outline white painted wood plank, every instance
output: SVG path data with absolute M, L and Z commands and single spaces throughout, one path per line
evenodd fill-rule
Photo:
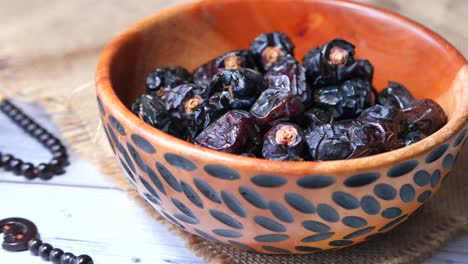
M 5 153 L 9 153 L 14 155 L 22 160 L 35 163 L 36 165 L 42 162 L 48 162 L 51 158 L 49 151 L 25 133 L 13 123 L 2 113 L 0 113 L 0 152 Z M 18 177 L 0 170 L 0 181 L 19 182 L 27 182 L 31 184 L 49 184 L 85 186 L 95 186 L 105 188 L 116 188 L 116 185 L 98 172 L 94 166 L 79 159 L 75 155 L 71 155 L 71 165 L 66 168 L 67 174 L 54 178 L 53 181 L 42 181 L 38 179 L 33 181 L 28 181 L 22 177 Z M 49 115 L 42 110 L 38 105 L 15 102 L 24 112 L 32 114 L 33 118 L 40 124 L 46 128 L 52 133 L 57 136 L 59 135 L 58 130 L 51 120 Z
M 75 186 L 77 187 L 82 186 L 85 188 L 91 187 L 116 189 L 118 188 L 113 182 L 103 175 L 92 165 L 75 157 L 71 157 L 71 165 L 66 168 L 66 174 L 54 177 L 52 180 L 46 181 L 38 179 L 30 181 L 20 176 L 16 176 L 11 173 L 0 170 L 0 183 L 4 182 L 21 183 L 33 185 L 47 185 L 70 186 Z
M 77 254 L 85 253 L 91 255 L 97 263 L 134 263 L 137 258 L 143 263 L 177 263 L 197 264 L 204 263 L 185 248 L 181 239 L 167 231 L 166 227 L 151 218 L 144 210 L 140 208 L 121 190 L 40 185 L 34 185 L 11 183 L 0 183 L 0 219 L 16 216 L 28 218 L 36 223 L 44 241 L 62 249 Z M 0 263 L 44 263 L 26 253 L 13 254 L 0 250 Z

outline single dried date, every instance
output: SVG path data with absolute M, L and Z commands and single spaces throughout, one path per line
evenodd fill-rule
M 209 98 L 208 103 L 214 108 L 224 112 L 223 114 L 230 110 L 235 110 L 230 107 L 230 95 L 228 91 L 223 91 L 221 92 L 217 92 L 215 93 Z
M 374 140 L 370 132 L 367 128 L 352 120 L 342 120 L 334 123 L 320 126 L 313 130 L 306 132 L 306 140 L 310 155 L 313 160 L 319 161 L 347 159 L 362 157 L 371 155 L 377 153 L 377 150 L 373 149 Z
M 374 70 L 374 66 L 367 60 L 355 60 L 355 62 L 343 67 L 338 67 L 336 70 L 337 81 L 343 81 L 353 79 L 360 79 L 368 82 L 372 84 L 373 80 Z
M 329 111 L 335 120 L 349 119 L 357 117 L 362 112 L 373 104 L 373 98 L 374 98 L 371 85 L 367 82 L 357 79 L 353 80 L 349 80 L 339 85 L 330 85 L 313 91 L 313 100 L 316 106 Z
M 229 100 L 228 95 L 224 92 L 215 93 L 209 100 L 203 101 L 195 110 L 193 117 L 190 121 L 188 128 L 188 132 L 190 141 L 191 141 L 200 133 L 221 116 L 225 114 L 230 109 L 229 104 Z
M 193 75 L 193 79 L 194 83 L 200 86 L 204 87 L 208 87 L 213 77 L 221 71 L 226 69 L 227 70 L 236 70 L 242 68 L 248 68 L 256 70 L 257 68 L 255 60 L 250 50 L 238 50 L 234 51 L 231 51 L 224 54 L 213 59 L 194 70 Z
M 289 92 L 284 90 L 274 89 L 267 89 L 260 95 L 252 107 L 250 112 L 258 121 L 262 126 L 271 125 L 275 122 L 282 121 L 288 121 L 292 119 L 301 115 L 304 110 L 304 106 L 298 96 L 293 95 Z
M 247 68 L 242 68 L 237 70 L 223 70 L 214 76 L 210 85 L 210 90 L 214 92 L 225 92 L 229 100 L 230 108 L 234 109 L 249 110 L 261 92 L 265 89 L 266 85 L 262 75 L 258 72 Z
M 178 66 L 174 67 L 156 68 L 147 75 L 146 84 L 146 93 L 148 93 L 162 97 L 166 91 L 171 89 L 182 84 L 190 83 L 192 79 L 191 75 L 185 68 Z
M 386 106 L 376 105 L 363 111 L 357 120 L 363 127 L 367 127 L 375 139 L 373 148 L 381 150 L 381 152 L 394 150 L 404 146 L 405 142 L 401 137 L 407 128 L 407 123 L 400 109 L 392 106 Z
M 162 98 L 165 105 L 166 110 L 174 117 L 179 119 L 183 119 L 185 115 L 192 115 L 200 104 L 202 103 L 204 97 L 206 97 L 207 91 L 203 88 L 199 86 L 192 84 L 183 84 L 172 89 L 167 92 Z
M 260 144 L 260 129 L 255 120 L 248 112 L 240 110 L 231 110 L 210 125 L 196 137 L 194 141 L 197 145 L 224 152 L 239 154 L 244 153 L 252 153 Z
M 148 94 L 144 94 L 136 99 L 136 101 L 132 104 L 131 109 L 134 114 L 135 114 L 148 124 L 154 127 L 172 135 L 180 138 L 184 137 L 182 126 L 172 118 L 170 113 L 166 109 L 164 103 L 156 96 Z
M 350 77 L 344 73 L 351 71 L 346 68 L 354 65 L 353 69 L 356 68 L 354 56 L 355 54 L 355 46 L 352 44 L 342 39 L 333 39 L 333 40 L 320 47 L 312 48 L 304 57 L 303 61 L 306 71 L 308 85 L 312 88 L 315 88 L 327 85 L 336 84 L 340 81 L 344 81 L 337 78 L 343 78 L 342 75 Z M 360 72 L 365 70 L 363 69 L 358 71 Z
M 303 160 L 302 155 L 305 143 L 303 142 L 305 141 L 304 134 L 301 128 L 294 124 L 288 123 L 279 123 L 274 126 L 264 135 L 262 151 L 262 155 L 265 159 L 281 161 L 287 160 L 292 161 L 296 161 Z
M 290 92 L 293 95 L 299 96 L 304 104 L 308 104 L 310 101 L 310 94 L 306 82 L 305 72 L 305 68 L 299 63 L 298 63 L 294 57 L 289 54 L 280 58 L 269 68 L 265 74 L 265 79 L 267 80 L 269 88 L 283 89 Z
M 333 121 L 333 116 L 327 111 L 320 108 L 313 108 L 305 112 L 303 116 L 297 119 L 297 122 L 301 124 L 304 129 L 309 130 L 314 130 L 316 127 L 327 124 L 331 124 Z
M 385 106 L 393 106 L 402 109 L 406 108 L 415 100 L 413 96 L 409 90 L 403 85 L 399 83 L 395 82 L 389 82 L 387 87 L 382 90 L 376 97 L 376 103 Z
M 279 58 L 288 54 L 294 56 L 294 52 L 295 46 L 292 42 L 287 35 L 281 32 L 270 32 L 268 33 L 264 33 L 255 38 L 250 47 L 255 59 L 260 63 L 262 71 L 265 71 L 275 63 Z
M 421 136 L 426 137 L 432 134 L 444 126 L 447 122 L 447 117 L 444 111 L 441 106 L 434 101 L 430 99 L 424 99 L 411 102 L 408 107 L 402 110 L 404 115 L 407 120 L 408 124 L 408 133 L 414 132 Z

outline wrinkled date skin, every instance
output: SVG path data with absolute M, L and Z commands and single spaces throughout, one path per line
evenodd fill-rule
M 165 132 L 173 135 L 177 137 L 183 138 L 182 128 L 178 122 L 174 121 L 170 114 L 166 109 L 163 101 L 156 96 L 146 94 L 137 98 L 137 100 L 132 104 L 131 109 L 134 114 L 138 116 L 147 123 L 152 126 Z
M 197 86 L 193 84 L 183 84 L 172 89 L 165 94 L 162 99 L 165 104 L 165 109 L 176 117 L 181 119 L 181 114 L 189 113 L 193 113 L 198 105 L 202 102 L 204 97 L 206 97 L 206 91 L 204 88 Z
M 279 123 L 272 127 L 264 136 L 263 141 L 262 155 L 265 159 L 281 161 L 289 160 L 290 161 L 295 161 L 302 160 L 302 158 L 305 142 L 304 134 L 301 128 L 295 124 L 287 123 Z
M 415 100 L 411 93 L 406 87 L 399 83 L 395 82 L 389 82 L 387 87 L 378 94 L 376 98 L 376 103 L 385 106 L 393 106 L 402 109 L 409 107 L 411 103 Z
M 379 105 L 376 105 L 367 109 L 361 114 L 357 120 L 359 122 L 368 129 L 375 139 L 373 148 L 381 152 L 394 150 L 404 146 L 405 145 L 404 141 L 401 137 L 404 132 L 407 128 L 407 123 L 400 109 L 392 106 L 387 107 Z
M 290 55 L 287 55 L 280 58 L 269 68 L 265 74 L 265 79 L 267 80 L 269 88 L 283 89 L 290 92 L 293 95 L 299 96 L 304 104 L 308 104 L 310 100 L 310 94 L 309 90 L 307 86 L 305 75 L 305 68 L 299 63 L 298 63 L 294 57 Z
M 447 117 L 444 111 L 441 106 L 434 101 L 430 99 L 423 99 L 414 101 L 406 108 L 402 110 L 404 115 L 407 120 L 408 124 L 408 133 L 414 132 L 423 137 L 426 137 L 432 134 L 444 126 L 447 122 Z
M 193 75 L 193 79 L 194 83 L 200 86 L 204 87 L 208 87 L 213 77 L 221 71 L 225 69 L 230 70 L 236 70 L 242 68 L 248 68 L 252 69 L 257 70 L 256 62 L 250 50 L 237 50 L 235 51 L 228 52 L 206 63 L 194 70 Z
M 188 131 L 190 140 L 191 141 L 201 132 L 205 129 L 213 122 L 223 115 L 230 109 L 229 104 L 229 99 L 225 92 L 216 93 L 208 100 L 203 101 L 196 109 L 188 127 Z
M 299 97 L 295 96 L 288 92 L 284 90 L 272 89 L 266 89 L 260 96 L 252 107 L 250 113 L 258 120 L 259 124 L 263 126 L 267 125 L 279 120 L 283 121 L 287 121 L 296 117 L 302 114 L 304 110 L 304 107 Z
M 210 85 L 210 90 L 214 92 L 226 92 L 229 100 L 230 108 L 234 109 L 249 110 L 259 95 L 266 87 L 266 83 L 262 76 L 259 72 L 245 68 L 235 70 L 224 70 L 214 76 Z
M 377 153 L 371 146 L 374 146 L 373 138 L 367 128 L 358 123 L 353 120 L 343 120 L 330 124 L 322 125 L 311 131 L 306 131 L 306 140 L 310 155 L 312 160 L 320 161 L 346 159 L 362 157 Z
M 297 119 L 297 122 L 301 124 L 304 129 L 309 130 L 314 130 L 316 127 L 327 124 L 331 124 L 333 121 L 333 116 L 328 111 L 318 108 L 313 108 L 305 112 L 303 116 Z
M 147 75 L 146 84 L 146 93 L 150 93 L 159 97 L 162 97 L 166 91 L 171 89 L 182 84 L 186 84 L 192 82 L 192 76 L 185 68 L 178 66 L 174 67 L 156 68 Z
M 355 62 L 354 56 L 355 54 L 355 46 L 352 44 L 342 39 L 335 39 L 322 46 L 311 49 L 304 57 L 303 62 L 306 69 L 307 79 L 310 86 L 314 88 L 337 83 L 341 80 L 337 79 L 345 74 L 341 73 L 341 71 L 349 72 L 348 67 L 352 66 Z
M 281 32 L 271 32 L 267 33 L 264 33 L 258 36 L 251 44 L 250 49 L 253 53 L 254 57 L 258 62 L 262 71 L 265 71 L 275 63 L 279 58 L 288 54 L 294 56 L 294 52 L 295 46 L 287 35 Z
M 373 81 L 374 70 L 374 66 L 367 60 L 355 60 L 355 62 L 345 67 L 338 67 L 337 70 L 337 77 L 338 81 L 343 81 L 353 79 L 359 79 L 372 83 Z
M 331 112 L 335 120 L 349 119 L 357 117 L 362 112 L 373 104 L 373 98 L 374 98 L 371 85 L 367 82 L 357 79 L 346 81 L 340 85 L 332 85 L 315 90 L 313 96 L 313 100 L 316 106 L 322 108 Z
M 256 148 L 260 145 L 260 129 L 255 120 L 248 112 L 240 110 L 231 110 L 210 125 L 196 137 L 194 141 L 197 145 L 224 152 L 239 154 L 244 153 L 253 153 Z

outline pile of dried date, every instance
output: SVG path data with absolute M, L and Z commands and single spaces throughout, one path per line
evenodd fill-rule
M 231 51 L 211 60 L 194 70 L 192 74 L 182 67 L 158 68 L 148 74 L 146 92 L 132 104 L 132 111 L 147 123 L 156 128 L 197 145 L 224 152 L 275 160 L 333 160 L 363 157 L 396 149 L 416 142 L 439 130 L 448 120 L 442 108 L 431 99 L 415 100 L 411 93 L 401 84 L 392 81 L 378 94 L 372 84 L 374 67 L 368 60 L 355 58 L 355 46 L 342 39 L 335 39 L 319 47 L 313 48 L 304 56 L 302 65 L 294 57 L 294 46 L 289 37 L 280 32 L 263 33 L 253 41 L 249 50 Z

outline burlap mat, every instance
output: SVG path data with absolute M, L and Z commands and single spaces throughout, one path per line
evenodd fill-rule
M 415 263 L 431 255 L 433 251 L 457 234 L 468 229 L 468 178 L 462 173 L 468 170 L 468 157 L 465 148 L 455 170 L 442 189 L 421 212 L 390 233 L 372 241 L 338 251 L 332 251 L 300 256 L 272 256 L 243 252 L 221 245 L 217 245 L 175 229 L 160 217 L 140 199 L 121 174 L 100 127 L 94 93 L 94 70 L 99 53 L 112 37 L 131 23 L 163 7 L 184 1 L 177 1 L 83 0 L 70 1 L 54 0 L 0 0 L 0 87 L 0 91 L 18 99 L 38 101 L 51 112 L 73 149 L 84 158 L 96 164 L 144 208 L 153 213 L 154 217 L 166 224 L 185 240 L 188 247 L 210 263 L 240 263 L 244 264 L 281 263 Z M 397 11 L 422 22 L 443 35 L 468 56 L 468 40 L 468 30 L 463 22 L 468 11 L 468 1 L 406 0 L 390 1 L 366 0 Z

